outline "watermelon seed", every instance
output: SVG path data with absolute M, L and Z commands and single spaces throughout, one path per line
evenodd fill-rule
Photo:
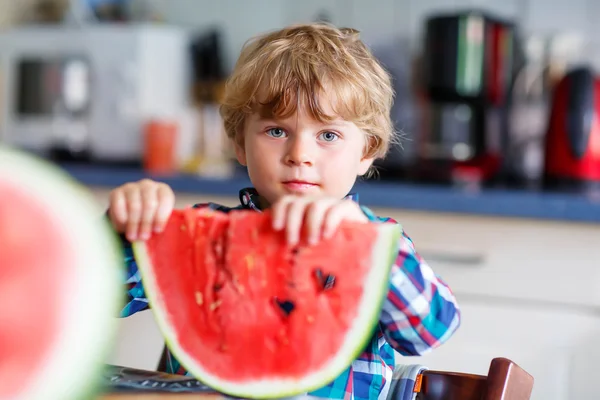
M 324 290 L 327 290 L 332 289 L 335 283 L 335 276 L 331 275 L 328 274 L 325 280 L 323 287 Z
M 299 248 L 297 247 L 293 247 L 291 251 L 293 255 L 297 255 L 299 252 Z
M 218 300 L 210 304 L 210 310 L 213 311 L 217 309 L 221 304 L 222 301 L 220 300 Z
M 185 225 L 181 225 L 180 228 L 181 231 L 185 231 L 187 229 Z
M 314 271 L 315 278 L 317 282 L 321 289 L 326 290 L 332 289 L 335 283 L 335 276 L 330 274 L 323 274 L 323 272 L 320 268 L 316 268 Z
M 213 290 L 216 292 L 220 291 L 223 287 L 223 283 L 219 282 L 213 285 Z
M 317 281 L 317 283 L 321 286 L 323 286 L 323 273 L 321 269 L 320 268 L 316 268 L 314 271 L 315 277 Z
M 198 305 L 203 305 L 203 294 L 201 292 L 197 291 L 195 293 L 196 301 Z
M 286 300 L 281 300 L 276 297 L 273 298 L 274 302 L 285 315 L 285 316 L 289 316 L 294 309 L 295 307 L 294 303 L 290 301 Z

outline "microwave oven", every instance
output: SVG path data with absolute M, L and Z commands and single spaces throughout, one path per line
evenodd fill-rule
M 98 24 L 80 27 L 62 26 L 21 27 L 0 33 L 0 141 L 44 156 L 57 151 L 101 161 L 116 162 L 139 162 L 142 156 L 142 136 L 145 122 L 153 118 L 176 118 L 188 106 L 190 74 L 188 36 L 182 29 L 170 26 L 145 24 L 137 25 Z

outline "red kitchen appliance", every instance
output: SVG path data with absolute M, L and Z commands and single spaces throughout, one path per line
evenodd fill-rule
M 544 183 L 547 188 L 570 188 L 574 189 L 600 186 L 600 126 L 598 117 L 600 116 L 600 82 L 595 76 L 591 68 L 581 67 L 569 71 L 557 85 L 554 92 L 546 139 L 545 148 Z

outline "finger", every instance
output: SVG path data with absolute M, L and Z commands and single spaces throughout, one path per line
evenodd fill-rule
M 128 214 L 126 230 L 127 239 L 130 241 L 135 241 L 138 237 L 138 231 L 142 213 L 142 199 L 141 192 L 138 186 L 133 185 L 127 190 L 126 194 L 127 210 Z
M 294 196 L 285 196 L 277 201 L 271 208 L 272 216 L 272 228 L 278 231 L 284 229 L 288 208 L 290 204 L 294 198 Z
M 112 191 L 110 195 L 109 208 L 109 218 L 113 225 L 113 226 L 118 233 L 123 233 L 127 219 L 127 209 L 125 196 L 123 190 L 117 189 Z
M 336 202 L 332 200 L 319 200 L 321 201 L 312 202 L 307 208 L 305 215 L 304 224 L 306 231 L 308 243 L 312 245 L 318 243 L 322 236 L 325 217 L 328 211 Z
M 175 201 L 175 197 L 173 192 L 171 188 L 167 185 L 161 185 L 158 189 L 158 209 L 155 217 L 154 224 L 154 232 L 162 232 L 166 225 L 174 207 Z
M 354 210 L 354 205 L 349 202 L 342 202 L 334 207 L 329 208 L 324 218 L 323 227 L 323 237 L 328 239 L 334 235 L 342 221 L 346 219 L 350 219 Z
M 293 202 L 291 202 L 287 208 L 287 214 L 285 218 L 285 222 L 286 236 L 288 244 L 292 246 L 297 244 L 299 240 L 307 206 L 309 201 L 297 197 Z
M 140 222 L 138 236 L 141 240 L 145 240 L 149 239 L 151 234 L 153 225 L 158 208 L 158 186 L 153 183 L 144 185 L 141 189 L 141 193 L 142 209 Z

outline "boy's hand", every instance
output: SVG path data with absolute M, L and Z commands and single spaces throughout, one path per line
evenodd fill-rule
M 305 228 L 307 239 L 310 244 L 316 244 L 322 237 L 330 238 L 342 221 L 349 221 L 368 222 L 368 219 L 357 204 L 351 200 L 341 200 L 333 198 L 311 198 L 295 196 L 285 196 L 272 205 L 273 229 L 280 230 L 285 228 L 287 240 L 290 245 L 298 244 L 301 230 Z
M 128 241 L 145 240 L 150 238 L 152 231 L 159 232 L 163 229 L 174 207 L 175 197 L 174 193 L 168 185 L 150 180 L 145 179 L 140 181 L 125 184 L 113 190 L 110 194 L 109 217 L 115 229 L 120 233 L 125 233 Z

